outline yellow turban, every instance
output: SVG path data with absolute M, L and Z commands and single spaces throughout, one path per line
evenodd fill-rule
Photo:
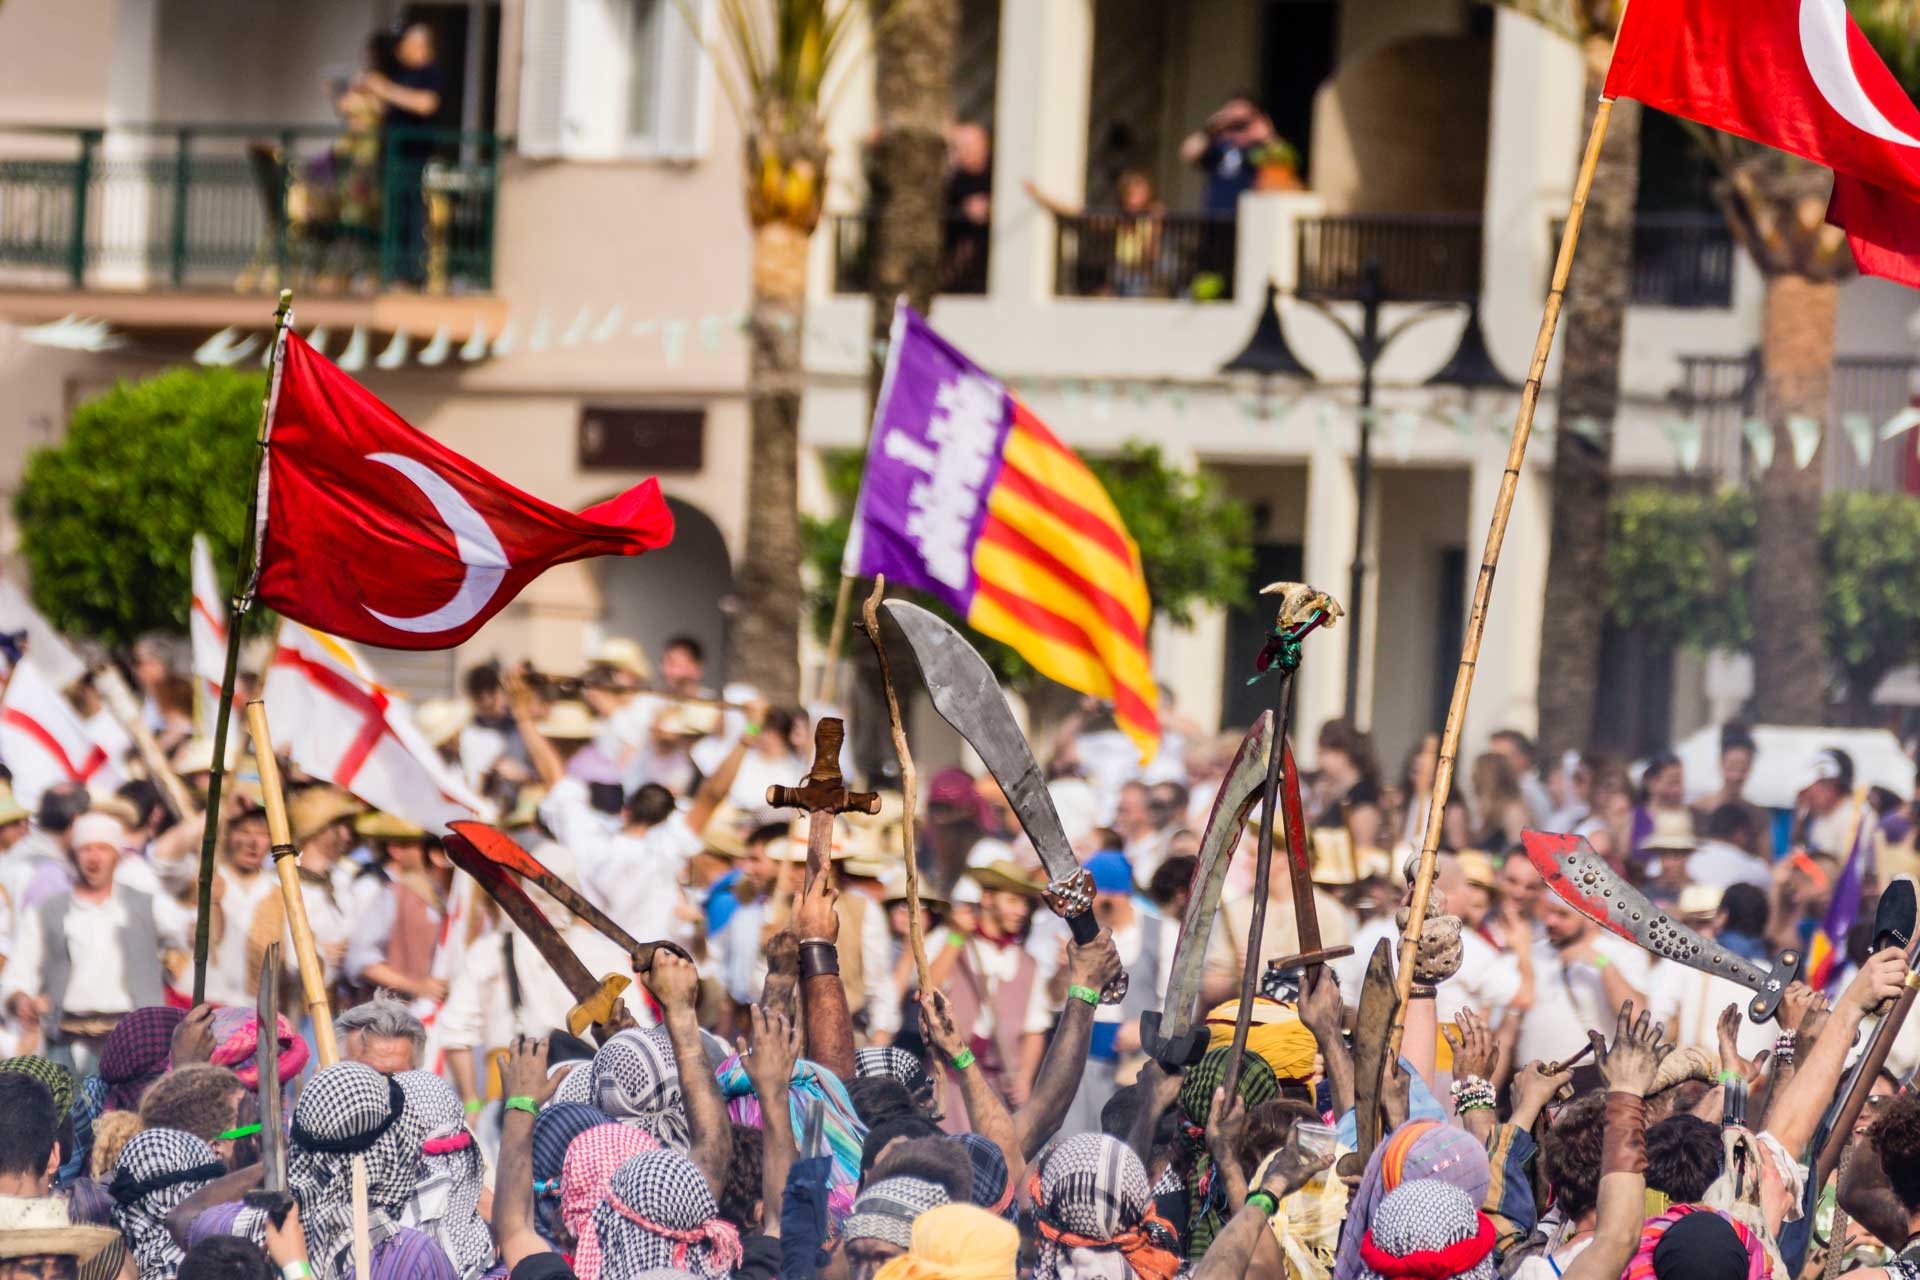
M 969 1204 L 949 1204 L 927 1211 L 913 1220 L 910 1251 L 885 1263 L 875 1275 L 875 1280 L 1008 1280 L 1015 1275 L 1020 1241 L 1014 1225 L 983 1209 Z
M 1303 1081 L 1312 1079 L 1317 1044 L 1311 1032 L 1300 1022 L 1296 1006 L 1256 995 L 1246 1048 L 1267 1061 L 1278 1078 Z M 1210 1034 L 1209 1049 L 1228 1047 L 1231 1043 L 1239 1008 L 1238 999 L 1218 1005 L 1206 1015 L 1205 1022 Z

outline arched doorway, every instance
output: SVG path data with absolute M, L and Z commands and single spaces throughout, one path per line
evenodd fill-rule
M 721 531 L 703 511 L 677 498 L 666 499 L 675 521 L 675 535 L 668 547 L 636 557 L 606 557 L 595 560 L 603 599 L 602 633 L 634 638 L 654 660 L 670 637 L 685 634 L 700 642 L 706 655 L 708 682 L 716 688 L 726 679 L 724 602 L 733 589 L 730 559 Z

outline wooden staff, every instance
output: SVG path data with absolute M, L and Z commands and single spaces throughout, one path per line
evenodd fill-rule
M 879 662 L 893 743 L 901 766 L 903 849 L 906 887 L 909 910 L 909 942 L 918 973 L 920 992 L 934 991 L 925 946 L 917 866 L 914 815 L 917 792 L 917 776 L 908 745 L 902 715 L 881 633 L 877 610 L 885 589 L 884 575 L 876 575 L 873 589 L 863 606 L 864 626 Z M 843 578 L 843 585 L 851 580 Z
M 1437 758 L 1424 838 L 1396 971 L 1396 1004 L 1389 1042 L 1390 1060 L 1398 1059 L 1417 951 L 1427 910 L 1454 766 L 1488 612 L 1494 578 L 1571 269 L 1572 262 L 1614 100 L 1601 97 L 1576 179 L 1547 299 L 1519 409 L 1476 583 L 1459 665 Z
M 110 713 L 132 739 L 152 780 L 176 818 L 183 820 L 199 812 L 183 782 L 170 766 L 151 731 L 141 719 L 139 706 L 118 670 L 109 665 L 93 673 L 92 684 Z
M 339 1060 L 322 966 L 313 939 L 298 876 L 298 853 L 292 844 L 280 773 L 271 740 L 264 703 L 255 699 L 247 704 L 246 712 L 249 731 L 257 753 L 273 860 L 286 910 L 287 923 L 298 960 L 307 1009 L 311 1019 L 319 1063 L 323 1068 Z

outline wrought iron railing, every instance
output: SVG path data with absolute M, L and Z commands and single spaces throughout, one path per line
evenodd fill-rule
M 113 129 L 0 128 L 0 283 L 14 286 L 273 289 L 286 282 L 310 291 L 342 294 L 409 286 L 435 292 L 487 291 L 492 285 L 498 141 L 493 135 L 443 130 L 344 130 L 307 126 L 182 125 Z
M 1352 214 L 1303 219 L 1298 226 L 1299 271 L 1296 292 L 1303 297 L 1351 298 L 1359 295 L 1370 261 L 1379 263 L 1383 293 L 1391 301 L 1473 301 L 1481 290 L 1482 220 L 1478 213 L 1431 213 L 1427 214 Z
M 944 227 L 941 293 L 977 295 L 986 293 L 990 242 L 990 226 L 964 218 L 949 218 Z M 872 217 L 868 211 L 832 216 L 834 248 L 834 292 L 841 294 L 866 293 L 871 286 Z
M 1721 214 L 1705 211 L 1642 212 L 1635 219 L 1630 299 L 1631 304 L 1686 309 L 1726 309 L 1732 305 L 1736 246 Z M 1565 221 L 1556 217 L 1550 225 L 1551 243 L 1557 248 Z
M 1201 301 L 1232 299 L 1237 235 L 1236 221 L 1231 215 L 1105 212 L 1056 217 L 1056 295 L 1081 297 L 1189 298 Z

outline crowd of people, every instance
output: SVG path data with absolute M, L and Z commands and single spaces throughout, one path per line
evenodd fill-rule
M 563 1029 L 580 995 L 452 862 L 440 837 L 287 766 L 287 809 L 319 975 L 302 974 L 289 945 L 271 1030 L 257 1014 L 266 948 L 292 942 L 258 767 L 242 756 L 225 779 L 203 1001 L 191 1000 L 202 816 L 175 817 L 151 779 L 98 795 L 71 784 L 0 813 L 0 1277 L 481 1277 L 1175 1277 L 1785 1277 L 1868 1268 L 1920 1277 L 1920 1102 L 1904 1088 L 1920 1057 L 1920 1031 L 1901 1034 L 1848 1141 L 1824 1142 L 1850 1063 L 1909 975 L 1903 950 L 1874 944 L 1875 899 L 1914 864 L 1915 811 L 1888 793 L 1861 804 L 1847 753 L 1823 751 L 1791 811 L 1761 809 L 1744 796 L 1755 744 L 1738 725 L 1724 731 L 1719 779 L 1690 779 L 1668 754 L 1630 767 L 1592 755 L 1542 762 L 1522 734 L 1498 733 L 1443 802 L 1443 837 L 1400 1050 L 1377 1092 L 1356 1076 L 1366 964 L 1380 940 L 1397 941 L 1436 772 L 1429 739 L 1389 778 L 1364 732 L 1341 720 L 1320 727 L 1302 797 L 1313 832 L 1313 903 L 1275 873 L 1258 946 L 1251 941 L 1257 820 L 1239 831 L 1199 980 L 1204 1056 L 1167 1066 L 1143 1053 L 1141 1015 L 1166 1006 L 1203 836 L 1241 737 L 1169 722 L 1158 756 L 1145 763 L 1098 705 L 1087 704 L 1036 745 L 1052 804 L 1092 883 L 1096 938 L 1077 945 L 1014 809 L 991 779 L 948 767 L 926 778 L 909 894 L 900 796 L 834 820 L 826 867 L 809 872 L 806 816 L 770 806 L 768 784 L 797 785 L 814 762 L 813 719 L 740 686 L 709 688 L 701 645 L 683 636 L 651 662 L 632 642 L 609 640 L 578 676 L 485 666 L 467 673 L 463 698 L 419 706 L 418 730 L 523 848 L 655 952 L 616 1012 L 578 1037 Z M 1741 1016 L 1752 991 L 1611 935 L 1554 895 L 1520 845 L 1523 830 L 1574 833 L 1660 908 L 1743 959 L 1809 944 L 1836 892 L 1860 894 L 1857 922 L 1824 982 L 1788 986 L 1775 1025 Z M 147 725 L 204 797 L 213 753 L 185 716 L 164 643 L 153 642 L 131 664 Z M 622 947 L 531 882 L 531 900 L 594 977 L 632 971 Z M 1305 909 L 1346 960 L 1292 970 Z M 1258 981 L 1243 1061 L 1230 1047 L 1248 968 Z M 266 1096 L 280 1098 L 284 1132 L 261 1131 Z M 918 909 L 929 982 L 908 939 Z M 261 1090 L 263 1034 L 278 1072 Z

